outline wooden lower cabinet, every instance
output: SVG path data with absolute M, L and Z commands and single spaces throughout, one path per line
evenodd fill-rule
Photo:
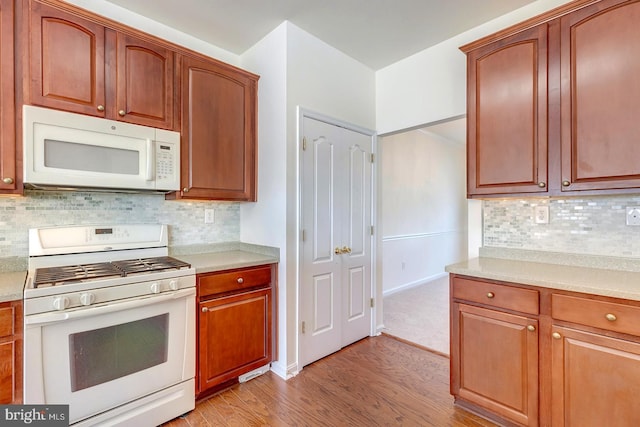
M 554 325 L 552 336 L 552 425 L 560 427 L 597 427 L 609 425 L 619 427 L 640 426 L 640 409 L 638 405 L 638 396 L 640 396 L 640 343 L 605 336 Z
M 0 404 L 22 404 L 22 304 L 21 300 L 12 302 L 0 303 Z
M 452 355 L 452 372 L 455 378 L 452 382 L 452 393 L 457 399 L 477 405 L 520 425 L 537 426 L 538 402 L 538 321 L 534 318 L 463 304 L 455 303 L 453 307 L 452 337 L 456 350 Z
M 630 300 L 474 278 L 451 274 L 451 391 L 457 404 L 502 425 L 560 427 L 598 427 L 605 426 L 628 427 L 640 425 L 640 410 L 637 402 L 640 395 L 640 301 Z
M 203 397 L 219 389 L 229 382 L 237 381 L 238 377 L 270 363 L 275 355 L 275 266 L 268 265 L 254 268 L 242 269 L 202 275 L 198 275 L 197 283 L 199 295 L 198 310 L 198 324 L 197 397 Z

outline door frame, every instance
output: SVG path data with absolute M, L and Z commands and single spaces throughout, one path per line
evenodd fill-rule
M 301 315 L 300 311 L 302 306 L 301 294 L 303 251 L 302 245 L 303 203 L 303 172 L 302 168 L 303 160 L 303 152 L 302 148 L 304 128 L 303 122 L 306 117 L 335 126 L 341 127 L 371 137 L 371 150 L 374 160 L 372 167 L 371 186 L 371 223 L 374 228 L 374 232 L 371 236 L 371 297 L 375 301 L 371 309 L 371 320 L 369 336 L 375 336 L 380 334 L 377 325 L 377 318 L 378 308 L 382 306 L 381 289 L 378 289 L 376 257 L 379 228 L 377 222 L 377 171 L 378 167 L 377 148 L 377 133 L 373 130 L 350 123 L 339 119 L 298 106 L 297 111 L 297 121 L 296 136 L 298 151 L 298 169 L 297 173 L 298 201 L 298 225 L 296 242 L 297 246 L 296 279 L 296 324 L 295 328 L 296 346 L 296 373 L 304 369 L 300 364 L 300 341 Z

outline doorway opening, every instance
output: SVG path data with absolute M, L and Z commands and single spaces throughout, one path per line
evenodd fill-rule
M 379 224 L 382 232 L 378 247 L 382 269 L 383 313 L 384 333 L 445 355 L 449 355 L 449 295 L 448 276 L 444 269 L 446 265 L 462 261 L 468 257 L 468 226 L 466 191 L 466 121 L 463 117 L 379 138 Z

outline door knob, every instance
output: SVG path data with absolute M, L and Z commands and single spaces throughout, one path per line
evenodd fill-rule
M 334 250 L 334 254 L 338 255 L 343 253 L 342 249 L 338 247 L 337 246 Z
M 351 253 L 351 248 L 349 247 L 343 246 L 342 251 L 342 253 Z

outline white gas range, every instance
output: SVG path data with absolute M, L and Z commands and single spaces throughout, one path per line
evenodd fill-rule
M 194 408 L 195 344 L 195 270 L 188 264 L 168 256 L 167 226 L 158 224 L 42 228 L 29 230 L 29 264 L 24 296 L 24 404 L 69 404 L 70 424 L 76 426 L 102 425 L 141 426 L 156 426 Z

